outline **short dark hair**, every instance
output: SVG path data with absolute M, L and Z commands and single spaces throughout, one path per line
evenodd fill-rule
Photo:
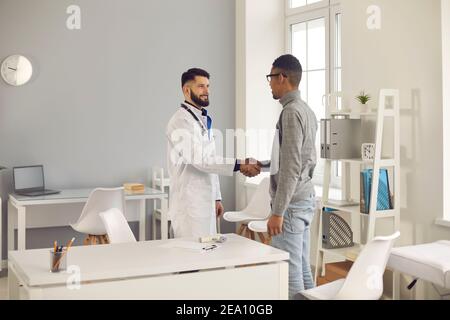
M 184 86 L 187 82 L 195 80 L 195 77 L 198 76 L 205 77 L 208 79 L 210 79 L 210 74 L 206 71 L 202 69 L 198 68 L 192 68 L 187 71 L 183 73 L 181 80 L 182 84 L 182 87 L 185 87 Z
M 273 64 L 273 68 L 280 69 L 288 78 L 290 83 L 294 86 L 298 87 L 301 81 L 302 77 L 302 72 L 303 72 L 301 64 L 297 58 L 290 54 L 286 54 L 288 55 L 283 55 L 276 59 Z

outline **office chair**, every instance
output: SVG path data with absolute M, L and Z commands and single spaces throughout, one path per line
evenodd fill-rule
M 99 214 L 104 224 L 107 233 L 108 239 L 111 244 L 117 243 L 121 243 L 136 242 L 136 239 L 126 219 L 120 210 L 116 208 L 112 208 Z
M 269 234 L 267 238 L 263 234 L 268 232 L 267 227 L 268 220 L 260 220 L 258 221 L 252 221 L 248 223 L 248 227 L 251 231 L 256 232 L 258 236 L 262 243 L 269 245 L 271 242 L 271 237 Z
M 246 236 L 254 240 L 255 236 L 254 232 L 248 228 L 248 224 L 252 221 L 261 221 L 269 219 L 271 209 L 270 208 L 270 198 L 269 191 L 270 177 L 265 177 L 258 186 L 253 196 L 248 204 L 246 208 L 241 211 L 227 212 L 224 215 L 224 219 L 229 222 L 235 222 L 242 223 L 238 233 L 240 235 Z
M 304 297 L 310 300 L 376 300 L 380 299 L 383 293 L 383 275 L 395 240 L 400 236 L 400 231 L 388 237 L 376 237 L 365 246 L 354 263 L 345 279 L 340 279 L 324 285 L 311 289 L 303 291 L 294 298 L 299 299 Z
M 86 203 L 78 220 L 75 224 L 71 224 L 71 226 L 76 232 L 84 233 L 88 235 L 84 242 L 85 246 L 89 244 L 93 245 L 98 243 L 102 244 L 109 243 L 106 235 L 107 233 L 103 222 L 100 217 L 99 213 L 115 208 L 121 212 L 125 212 L 125 206 L 124 187 L 119 188 L 113 188 L 109 189 L 105 188 L 98 188 L 92 191 Z
M 166 192 L 166 187 L 169 193 L 170 191 L 170 177 L 165 177 L 164 173 L 164 169 L 160 167 L 152 167 L 152 188 L 159 190 L 162 192 Z M 161 222 L 161 214 L 162 214 L 161 210 L 157 205 L 157 200 L 153 201 L 152 226 L 152 237 L 154 241 L 156 238 L 156 224 L 157 220 Z M 170 227 L 171 225 L 170 218 L 168 216 L 168 221 L 169 239 L 171 235 L 170 233 L 171 229 Z

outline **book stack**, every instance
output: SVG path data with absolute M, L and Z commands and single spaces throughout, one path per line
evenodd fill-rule
M 380 169 L 379 179 L 379 183 L 377 199 L 377 210 L 381 211 L 393 209 L 392 201 L 392 197 L 390 193 L 389 183 L 388 176 L 388 171 L 385 169 Z M 360 187 L 360 212 L 363 213 L 368 214 L 370 209 L 370 202 L 372 182 L 373 171 L 372 169 L 368 169 L 361 172 Z
M 130 193 L 142 193 L 145 191 L 145 187 L 144 184 L 136 183 L 126 183 L 122 186 L 124 186 L 125 192 Z

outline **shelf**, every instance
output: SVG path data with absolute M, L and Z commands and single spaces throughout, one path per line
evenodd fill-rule
M 363 160 L 358 158 L 352 159 L 325 159 L 321 158 L 324 160 L 329 161 L 339 161 L 345 163 L 359 164 L 370 165 L 374 165 L 374 160 Z M 380 167 L 391 167 L 395 166 L 395 159 L 387 158 L 385 158 L 380 160 Z
M 348 260 L 353 261 L 355 261 L 357 257 L 361 251 L 364 247 L 364 246 L 360 244 L 356 244 L 352 247 L 336 249 L 330 249 L 320 248 L 319 250 L 325 253 L 328 253 L 343 257 Z
M 353 214 L 358 214 L 364 217 L 369 217 L 370 215 L 371 214 L 361 213 L 360 211 L 360 207 L 358 203 L 358 205 L 350 206 L 341 206 L 333 204 L 327 203 L 323 203 L 322 206 L 328 208 L 338 210 L 342 212 L 345 212 Z M 388 210 L 376 211 L 374 215 L 377 218 L 391 218 L 396 216 L 397 214 L 397 210 L 393 209 L 394 210 Z
M 359 205 L 351 206 L 340 206 L 332 204 L 327 203 L 323 203 L 322 206 L 328 208 L 337 210 L 354 214 L 361 214 L 360 211 L 360 207 Z
M 365 113 L 347 111 L 344 111 L 340 112 L 332 112 L 331 111 L 330 116 L 335 117 L 339 116 L 354 117 L 371 116 L 375 116 L 378 114 L 375 112 L 363 112 Z
M 336 112 L 331 112 L 330 115 L 331 116 L 335 117 L 338 116 L 358 117 L 365 116 L 371 117 L 376 116 L 378 115 L 377 111 L 367 112 L 360 113 L 360 112 L 345 111 L 339 112 L 340 111 Z M 393 117 L 395 116 L 394 111 L 395 110 L 389 109 L 385 109 L 384 112 L 384 116 L 387 117 Z
M 322 248 L 323 225 L 319 223 L 319 228 L 316 251 L 317 255 L 316 267 L 318 272 L 324 272 L 323 268 L 326 260 L 326 255 L 334 256 L 353 261 L 359 256 L 364 247 L 360 242 L 365 241 L 369 242 L 380 233 L 386 233 L 377 230 L 377 219 L 392 219 L 394 232 L 400 230 L 400 193 L 400 181 L 399 177 L 400 167 L 400 140 L 396 137 L 400 136 L 400 95 L 398 89 L 382 89 L 379 94 L 378 108 L 364 110 L 360 109 L 348 110 L 335 110 L 335 112 L 326 112 L 333 118 L 360 119 L 361 127 L 366 126 L 371 130 L 374 122 L 374 137 L 369 141 L 379 148 L 383 149 L 384 143 L 383 134 L 386 133 L 385 121 L 393 122 L 393 133 L 388 137 L 393 144 L 393 151 L 384 157 L 377 153 L 377 160 L 364 160 L 360 158 L 342 159 L 325 159 L 325 167 L 323 177 L 323 194 L 327 194 L 326 201 L 320 201 L 322 207 L 338 210 L 335 213 L 344 219 L 353 232 L 355 244 L 350 248 L 330 249 Z M 394 172 L 394 177 L 389 184 L 389 190 L 393 195 L 395 209 L 387 210 L 375 210 L 368 214 L 360 213 L 359 193 L 361 178 L 358 171 L 375 167 L 375 166 Z M 350 201 L 340 201 L 329 199 L 330 185 L 334 160 L 346 164 L 342 169 L 342 193 L 340 197 L 344 199 L 356 199 L 357 204 L 352 205 Z M 372 187 L 378 184 L 379 190 L 380 179 L 372 182 Z M 319 222 L 326 218 L 321 211 Z M 393 102 L 388 104 L 388 97 L 393 97 Z M 385 295 L 383 299 L 389 299 Z M 373 202 L 372 206 L 376 207 Z M 354 138 L 359 139 L 359 136 Z

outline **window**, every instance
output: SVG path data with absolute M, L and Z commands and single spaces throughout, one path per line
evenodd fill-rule
M 315 3 L 323 1 L 321 0 L 291 0 L 290 3 L 290 8 L 296 8 L 304 6 Z
M 302 64 L 304 72 L 300 88 L 302 98 L 313 110 L 316 114 L 318 121 L 326 117 L 326 110 L 322 103 L 324 95 L 341 91 L 342 87 L 341 30 L 342 16 L 339 5 L 331 0 L 287 0 L 286 22 L 288 50 L 299 59 Z M 332 171 L 331 188 L 341 188 L 341 175 L 342 167 L 340 162 L 335 162 Z M 323 185 L 324 161 L 319 158 L 313 181 L 315 185 Z M 320 155 L 320 135 L 318 131 L 316 142 L 317 154 Z M 340 98 L 336 102 L 339 109 L 341 103 Z

